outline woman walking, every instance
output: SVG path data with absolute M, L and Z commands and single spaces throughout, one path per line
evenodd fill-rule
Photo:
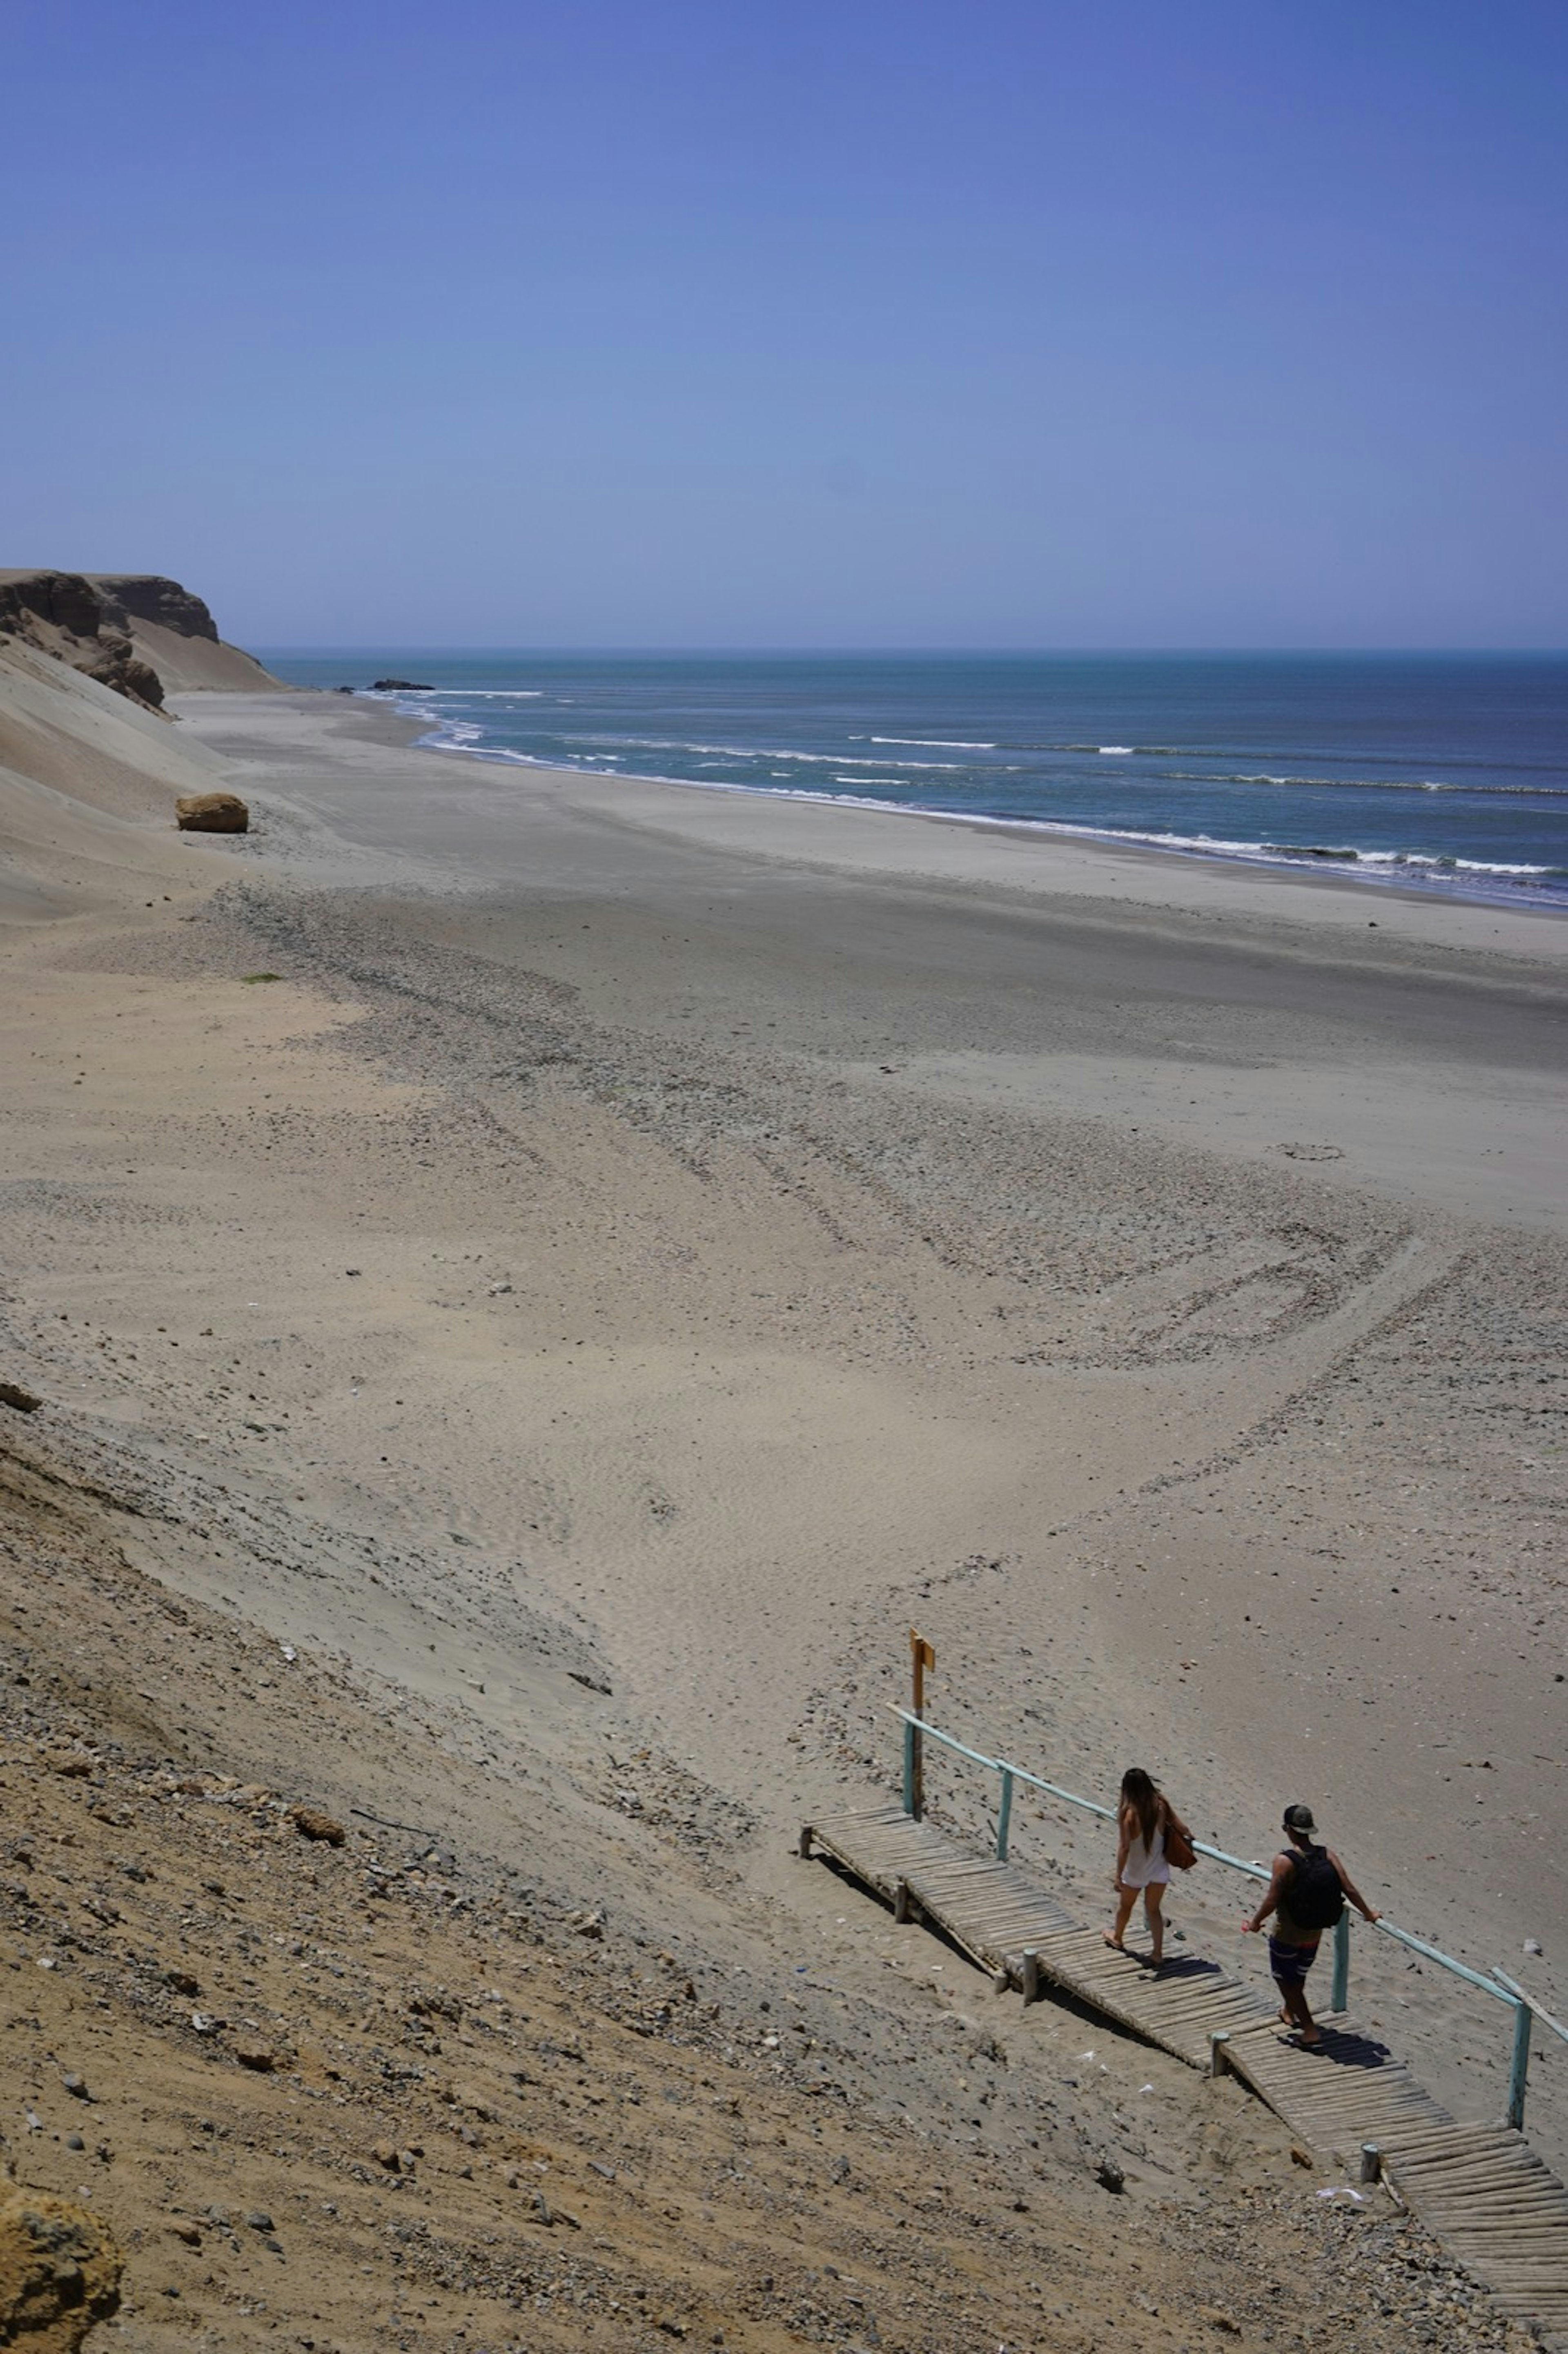
M 1168 1800 L 1144 1769 L 1133 1767 L 1124 1775 L 1118 1815 L 1118 1846 L 1115 1884 L 1118 1906 L 1112 1929 L 1105 1933 L 1105 1942 L 1116 1950 L 1125 1951 L 1124 1935 L 1140 1892 L 1150 1938 L 1150 1966 L 1159 1969 L 1163 1960 L 1164 1923 L 1162 1913 L 1164 1892 L 1171 1880 L 1171 1863 L 1167 1851 L 1167 1833 L 1173 1830 L 1189 1837 Z

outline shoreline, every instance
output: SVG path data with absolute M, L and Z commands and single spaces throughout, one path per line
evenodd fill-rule
M 1468 1217 L 1555 1228 L 1568 1220 L 1557 1163 L 1563 1115 L 1560 1001 L 1568 930 L 1512 911 L 1391 893 L 1369 918 L 1364 898 L 1334 877 L 1288 875 L 934 820 L 893 828 L 876 810 L 537 767 L 450 760 L 418 743 L 418 721 L 358 698 L 318 700 L 308 691 L 249 702 L 213 697 L 187 706 L 220 744 L 270 754 L 250 770 L 294 792 L 308 779 L 312 827 L 298 846 L 306 866 L 393 895 L 431 881 L 489 906 L 483 929 L 519 957 L 539 954 L 538 917 L 519 918 L 554 869 L 592 922 L 580 957 L 568 932 L 549 941 L 549 960 L 604 1020 L 643 1023 L 654 1007 L 615 977 L 647 950 L 639 901 L 687 937 L 687 1008 L 663 1025 L 677 1039 L 694 1020 L 727 1033 L 733 959 L 784 959 L 789 1002 L 745 1011 L 772 1036 L 815 1054 L 829 1037 L 857 1082 L 933 1096 L 956 1114 L 1088 1118 L 1254 1166 L 1298 1156 L 1334 1191 L 1361 1186 Z M 842 1010 L 866 991 L 908 1006 L 877 1055 L 860 1055 Z M 317 831 L 323 819 L 356 860 L 340 868 Z
M 705 782 L 640 770 L 570 768 L 521 755 L 442 742 L 428 734 L 415 738 L 417 748 L 445 756 L 573 776 L 668 787 L 691 792 L 747 795 L 766 801 L 846 810 L 998 832 L 1023 840 L 1041 837 L 1097 846 L 1109 853 L 1242 866 L 1258 874 L 1323 881 L 1401 893 L 1415 900 L 1454 901 L 1531 916 L 1568 917 L 1568 897 L 1533 902 L 1501 885 L 1490 896 L 1477 885 L 1434 880 L 1425 885 L 1406 875 L 1380 872 L 1370 854 L 1349 850 L 1300 850 L 1171 839 L 1065 822 L 947 811 L 916 803 L 878 802 L 867 798 L 715 780 Z M 1418 863 L 1390 855 L 1391 868 Z
M 402 708 L 393 698 L 356 691 L 339 704 L 331 690 L 292 687 L 277 699 L 354 715 L 371 739 L 446 762 L 582 789 L 583 803 L 666 819 L 683 806 L 698 822 L 685 830 L 761 855 L 871 875 L 975 885 L 1034 899 L 1047 895 L 1169 907 L 1185 915 L 1282 918 L 1287 925 L 1340 923 L 1441 948 L 1552 960 L 1568 954 L 1568 906 L 1541 906 L 1279 863 L 1213 856 L 1007 819 L 673 779 L 635 772 L 575 769 L 426 741 L 429 721 Z M 870 832 L 884 819 L 911 820 L 910 829 L 974 852 L 900 856 L 895 849 L 898 829 Z M 726 821 L 719 812 L 730 806 L 778 815 L 784 822 Z M 997 846 L 1021 854 L 1012 861 L 984 854 Z M 221 698 L 186 696 L 194 711 Z
M 566 766 L 523 753 L 444 738 L 453 721 L 444 717 L 414 739 L 419 749 L 487 764 L 689 790 L 923 818 L 929 822 L 1001 832 L 1021 839 L 1043 838 L 1097 845 L 1116 855 L 1143 854 L 1206 864 L 1238 865 L 1251 872 L 1323 879 L 1361 888 L 1526 914 L 1568 917 L 1568 879 L 1546 880 L 1544 871 L 1524 866 L 1518 873 L 1543 874 L 1540 888 L 1554 895 L 1543 903 L 1531 901 L 1530 884 L 1508 882 L 1509 869 L 1428 854 L 1388 852 L 1154 835 L 1078 822 L 949 810 L 917 803 L 735 781 L 696 779 L 631 769 Z M 355 688 L 355 701 L 382 704 L 411 721 L 428 723 L 429 716 L 395 691 Z M 1474 867 L 1475 880 L 1466 879 L 1467 867 Z M 296 687 L 294 693 L 328 691 Z

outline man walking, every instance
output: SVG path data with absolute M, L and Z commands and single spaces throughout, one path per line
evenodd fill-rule
M 1272 1914 L 1276 1925 L 1268 1938 L 1270 1968 L 1282 1999 L 1281 2019 L 1296 2028 L 1302 2047 L 1311 2047 L 1323 2040 L 1308 2004 L 1305 1983 L 1324 1931 L 1338 1925 L 1347 1896 L 1370 1924 L 1382 1916 L 1367 1904 L 1335 1852 L 1312 1843 L 1316 1824 L 1310 1808 L 1298 1802 L 1286 1808 L 1282 1826 L 1291 1844 L 1275 1858 L 1269 1888 L 1255 1914 L 1243 1924 L 1245 1932 L 1258 1933 Z

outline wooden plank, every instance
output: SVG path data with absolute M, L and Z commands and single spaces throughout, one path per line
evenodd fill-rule
M 1413 2179 L 1426 2182 L 1436 2189 L 1467 2179 L 1488 2179 L 1503 2175 L 1522 2180 L 1532 2176 L 1544 2183 L 1552 2179 L 1534 2155 L 1516 2160 L 1504 2152 L 1474 2146 L 1458 2152 L 1450 2158 L 1430 2157 L 1413 2164 L 1404 2151 L 1395 2153 L 1402 2170 Z
M 1528 2177 L 1502 2168 L 1468 2171 L 1463 2175 L 1435 2179 L 1420 2175 L 1409 2176 L 1392 2162 L 1389 2170 L 1393 2179 L 1413 2195 L 1420 2195 L 1427 2203 L 1453 2205 L 1504 2197 L 1512 2201 L 1555 2200 L 1559 2190 L 1552 2176 Z
M 1540 2207 L 1536 2212 L 1483 2218 L 1479 2215 L 1466 2215 L 1457 2226 L 1463 2239 L 1500 2248 L 1549 2248 L 1557 2252 L 1563 2242 L 1563 2217 Z

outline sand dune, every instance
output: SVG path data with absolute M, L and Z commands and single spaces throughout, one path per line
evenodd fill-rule
M 84 912 L 90 907 L 121 907 L 133 890 L 202 876 L 199 856 L 175 841 L 173 805 L 179 795 L 210 790 L 223 767 L 205 747 L 105 685 L 23 642 L 0 636 L 0 903 L 7 920 Z

